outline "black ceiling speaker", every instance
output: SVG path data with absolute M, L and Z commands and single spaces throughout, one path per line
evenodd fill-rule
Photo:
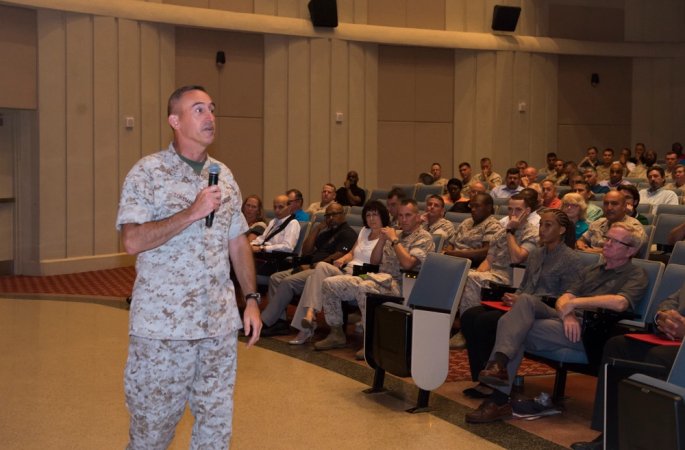
M 308 7 L 312 23 L 316 27 L 327 27 L 334 28 L 338 26 L 337 4 L 336 0 L 309 0 Z
M 520 7 L 496 5 L 494 7 L 492 22 L 492 29 L 496 31 L 506 31 L 511 32 L 515 31 L 521 11 Z

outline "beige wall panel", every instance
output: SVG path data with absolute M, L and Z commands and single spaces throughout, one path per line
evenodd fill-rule
M 66 18 L 66 86 L 67 96 L 66 100 L 67 120 L 66 126 L 67 138 L 67 229 L 67 257 L 87 256 L 93 254 L 93 215 L 94 211 L 93 194 L 93 124 L 93 43 L 92 20 L 90 16 L 68 14 Z
M 161 77 L 160 57 L 161 53 L 159 34 L 156 25 L 142 22 L 140 26 L 141 48 L 141 112 L 140 119 L 137 124 L 141 132 L 141 149 L 143 154 L 148 154 L 158 151 L 162 144 L 159 139 L 159 133 L 162 123 L 160 116 L 160 111 L 162 103 L 166 104 L 167 96 L 163 98 L 159 88 L 159 81 Z
M 5 62 L 0 73 L 0 107 L 26 109 L 33 109 L 37 108 L 36 77 L 37 71 L 36 14 L 34 10 L 0 6 L 0 60 Z
M 355 23 L 354 16 L 355 9 L 354 6 L 354 0 L 337 0 L 337 11 L 338 19 L 339 23 Z M 307 10 L 307 15 L 303 16 L 306 18 L 310 17 Z
M 557 94 L 556 57 L 533 54 L 531 58 L 531 85 L 530 118 L 531 127 L 530 142 L 531 151 L 535 154 L 543 155 L 548 152 L 557 150 L 558 143 L 556 138 L 557 134 L 556 126 L 558 113 L 556 100 Z
M 220 92 L 221 115 L 227 116 L 248 117 L 263 117 L 264 91 L 264 36 L 255 34 L 223 32 L 220 34 L 221 44 L 215 49 L 225 51 L 227 60 L 225 66 L 219 70 L 221 87 Z
M 466 4 L 468 0 L 445 0 L 445 29 L 449 31 L 464 31 L 466 28 Z
M 564 159 L 572 159 L 576 161 L 580 160 L 585 154 L 586 148 L 592 145 L 597 146 L 600 150 L 609 147 L 613 148 L 617 151 L 624 146 L 629 146 L 630 132 L 630 127 L 627 125 L 560 125 L 558 129 L 559 135 L 559 141 L 558 156 Z
M 407 0 L 407 16 L 406 27 L 411 28 L 417 28 L 445 30 L 445 0 L 433 0 L 429 1 L 423 0 Z
M 379 106 L 379 120 L 398 121 L 416 121 L 415 99 L 416 95 L 416 75 L 415 58 L 418 50 L 410 47 L 380 46 L 379 51 L 378 76 L 379 94 L 378 102 Z
M 368 6 L 369 0 L 352 0 L 354 9 L 353 18 L 353 22 L 359 24 L 368 24 Z
M 310 97 L 310 66 L 309 43 L 308 39 L 300 38 L 290 38 L 289 42 L 288 65 L 288 141 L 287 188 L 298 188 L 303 192 L 305 199 L 310 198 L 307 186 L 310 172 L 309 165 Z
M 141 89 L 140 40 L 140 35 L 138 23 L 120 18 L 118 33 L 119 39 L 118 43 L 119 67 L 118 65 L 119 95 L 118 101 L 119 107 L 118 127 L 119 133 L 119 179 L 122 185 L 126 175 L 130 170 L 135 162 L 142 156 L 141 141 L 141 126 L 128 129 L 124 128 L 124 118 L 127 116 L 140 117 L 141 106 L 140 93 Z
M 363 186 L 361 180 L 367 181 L 368 168 L 366 166 L 367 158 L 365 146 L 366 139 L 365 132 L 366 118 L 365 107 L 366 57 L 363 44 L 353 43 L 349 43 L 349 107 L 346 116 L 346 123 L 348 124 L 349 136 L 349 166 L 357 171 L 360 177 L 360 185 Z M 334 123 L 333 126 L 340 125 Z
M 530 100 L 531 96 L 530 75 L 531 57 L 530 53 L 519 52 L 515 52 L 513 57 L 512 80 L 513 87 L 511 114 L 513 115 L 512 120 L 511 150 L 513 154 L 519 155 L 530 164 L 542 167 L 545 157 L 537 152 L 533 152 L 529 144 L 531 123 L 530 118 Z M 526 112 L 518 112 L 518 104 L 522 102 L 526 104 Z
M 632 90 L 631 141 L 633 145 L 637 142 L 652 142 L 654 138 L 652 124 L 652 95 L 651 91 L 654 81 L 652 71 L 652 63 L 651 59 L 641 58 L 633 58 L 632 83 Z
M 299 0 L 277 0 L 277 15 L 283 17 L 291 17 L 296 18 L 300 17 L 300 4 Z
M 33 110 L 15 110 L 10 113 L 16 118 L 17 124 L 14 144 L 21 157 L 16 160 L 16 201 L 15 205 L 16 223 L 21 224 L 16 230 L 15 236 L 16 248 L 14 267 L 15 274 L 38 274 L 38 263 L 40 249 L 39 230 L 40 205 L 39 196 L 39 156 L 38 147 L 37 112 Z
M 0 261 L 14 261 L 14 250 L 13 246 L 14 240 L 13 238 L 14 234 L 14 219 L 15 215 L 14 210 L 14 204 L 10 203 L 0 204 Z
M 223 10 L 245 13 L 254 13 L 254 5 L 253 0 L 209 0 L 209 8 Z
M 474 32 L 490 32 L 490 25 L 491 15 L 487 15 L 486 14 L 487 8 L 482 0 L 466 0 L 466 8 L 465 12 L 466 20 L 466 29 L 463 31 Z M 490 8 L 490 14 L 492 10 Z
M 160 147 L 165 148 L 172 139 L 172 132 L 167 123 L 167 103 L 169 95 L 176 89 L 175 69 L 175 28 L 170 25 L 158 25 L 160 33 L 160 71 L 161 77 L 159 81 L 159 89 L 161 102 L 159 114 L 161 127 L 159 131 L 160 137 Z
M 216 52 L 222 45 L 222 33 L 216 31 L 191 28 L 176 27 L 176 36 L 175 70 L 177 87 L 187 85 L 201 85 L 205 87 L 213 99 L 217 100 L 217 115 L 225 115 L 223 109 L 224 105 L 220 102 L 219 71 L 216 65 Z
M 254 13 L 257 14 L 272 15 L 276 15 L 276 0 L 254 0 Z
M 645 3 L 649 5 L 645 10 L 645 16 L 642 17 L 645 22 L 646 32 L 645 40 L 655 42 L 682 42 L 682 29 L 685 24 L 684 7 L 683 2 L 678 0 L 654 0 Z
M 549 9 L 549 36 L 570 39 L 597 41 L 619 42 L 624 40 L 624 12 L 623 8 L 561 4 L 550 4 Z
M 368 2 L 368 23 L 374 25 L 402 27 L 406 26 L 407 2 L 409 0 L 372 0 Z
M 331 79 L 331 42 L 327 39 L 311 39 L 310 44 L 310 57 L 311 61 L 310 70 L 311 87 L 310 96 L 311 104 L 310 108 L 311 114 L 310 121 L 311 127 L 309 136 L 310 142 L 309 166 L 308 189 L 311 194 L 310 198 L 313 202 L 323 183 L 331 182 L 330 150 L 331 132 L 331 126 L 337 126 L 332 119 L 331 97 L 330 93 Z
M 540 35 L 537 25 L 539 21 L 544 19 L 539 16 L 539 8 L 535 0 L 519 0 L 515 6 L 520 6 L 522 9 L 517 26 L 515 34 L 527 36 L 536 36 Z
M 672 69 L 672 64 L 673 60 L 669 59 L 652 59 L 654 81 L 652 92 L 653 115 L 652 119 L 654 139 L 647 144 L 649 148 L 654 149 L 660 158 L 664 157 L 665 150 L 670 149 L 672 143 L 676 140 L 682 141 L 683 137 L 674 135 L 674 123 L 670 105 L 672 101 L 671 90 L 674 83 L 674 78 L 679 77 Z
M 413 167 L 413 178 L 408 178 L 408 183 L 416 180 L 419 173 L 428 172 L 433 162 L 439 162 L 443 168 L 443 176 L 450 179 L 454 171 L 452 171 L 454 155 L 452 150 L 453 146 L 453 125 L 450 123 L 431 123 L 419 122 L 415 124 L 415 145 Z M 416 199 L 421 201 L 424 199 Z
M 63 13 L 44 10 L 39 10 L 38 15 L 38 56 L 40 63 L 38 70 L 39 115 L 38 120 L 40 127 L 39 145 L 40 151 L 39 176 L 40 184 L 38 201 L 40 205 L 40 229 L 39 233 L 40 259 L 66 257 L 66 108 L 66 39 Z
M 670 105 L 673 128 L 671 134 L 672 141 L 678 141 L 682 143 L 685 139 L 685 108 L 682 107 L 685 105 L 685 78 L 677 76 L 672 78 Z M 685 57 L 681 58 L 672 59 L 672 73 L 677 74 L 681 74 L 685 73 Z
M 494 107 L 495 126 L 494 131 L 494 147 L 492 153 L 495 162 L 495 168 L 504 172 L 505 168 L 512 167 L 515 161 L 522 158 L 522 155 L 513 151 L 512 132 L 513 134 L 513 119 L 517 113 L 514 105 L 513 94 L 513 70 L 514 52 L 496 52 L 495 91 L 496 95 L 496 99 Z
M 496 56 L 495 52 L 480 52 L 476 53 L 477 74 L 475 115 L 476 119 L 475 130 L 475 149 L 477 159 L 487 156 L 492 157 L 494 148 L 495 114 L 495 105 L 496 99 L 495 82 Z
M 477 159 L 475 148 L 475 127 L 476 119 L 475 114 L 477 77 L 476 52 L 457 50 L 455 54 L 454 97 L 454 136 L 453 140 L 454 150 L 454 164 L 452 168 L 452 173 L 458 173 L 458 165 L 465 161 L 473 165 Z
M 287 175 L 286 170 L 288 159 L 288 43 L 288 37 L 270 36 L 265 36 L 265 81 L 264 134 L 264 194 L 267 205 L 271 204 L 271 200 L 276 193 L 283 192 L 287 183 Z
M 243 198 L 248 195 L 255 194 L 262 196 L 262 189 L 263 177 L 260 169 L 263 165 L 262 145 L 263 128 L 261 118 L 246 118 L 218 117 L 217 122 L 218 126 L 217 143 L 214 147 L 213 156 L 226 164 L 232 172 L 241 190 Z M 265 199 L 267 208 L 271 210 L 272 198 Z
M 378 145 L 379 164 L 378 186 L 383 187 L 388 187 L 394 184 L 402 184 L 415 182 L 417 175 L 414 169 L 414 165 L 415 149 L 414 145 L 415 139 L 415 124 L 403 122 L 378 122 L 379 147 Z
M 542 67 L 543 84 L 540 84 L 545 93 L 545 120 L 539 121 L 539 126 L 543 127 L 546 141 L 546 148 L 552 148 L 558 145 L 558 57 L 555 55 L 534 55 L 532 60 L 534 64 L 538 58 Z M 537 87 L 537 84 L 532 85 Z
M 453 94 L 454 74 L 454 51 L 449 49 L 425 49 L 415 49 L 415 71 L 416 75 L 415 82 L 415 120 L 423 122 L 444 122 L 451 123 L 453 119 L 453 104 L 454 98 Z
M 365 184 L 366 188 L 379 186 L 378 173 L 379 162 L 378 151 L 378 45 L 373 44 L 364 44 L 365 54 L 365 91 L 363 95 L 365 103 L 365 134 L 364 155 L 366 159 L 365 166 Z M 356 96 L 361 94 L 355 91 Z
M 349 50 L 348 43 L 334 39 L 331 44 L 331 111 L 341 111 L 349 115 L 349 57 Z M 344 181 L 347 171 L 352 168 L 350 164 L 349 133 L 349 121 L 345 120 L 342 124 L 331 125 L 330 132 L 331 132 L 330 155 L 331 172 L 330 176 L 334 184 L 339 185 Z
M 171 4 L 175 5 L 192 7 L 203 8 L 209 8 L 209 0 L 163 0 L 163 3 Z
M 9 110 L 4 110 L 0 109 L 0 198 L 15 198 L 15 179 L 19 183 L 18 172 L 15 176 L 15 150 L 14 137 L 16 126 L 15 121 L 17 123 L 16 112 Z M 17 151 L 16 155 L 21 155 Z
M 117 25 L 115 19 L 106 17 L 93 17 L 93 47 L 94 51 L 93 70 L 93 115 L 94 119 L 93 140 L 93 168 L 94 176 L 93 183 L 94 223 L 94 254 L 116 253 L 119 249 L 118 235 L 114 228 L 119 197 L 118 160 L 118 148 L 117 71 Z

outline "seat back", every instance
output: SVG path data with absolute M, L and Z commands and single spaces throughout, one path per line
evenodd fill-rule
M 642 225 L 646 236 L 645 242 L 643 244 L 641 248 L 636 255 L 637 258 L 648 259 L 654 237 L 655 229 L 654 225 Z
M 685 345 L 681 344 L 679 350 L 668 377 L 667 381 L 680 387 L 685 388 Z
M 414 194 L 416 189 L 416 185 L 414 184 L 396 184 L 392 186 L 392 189 L 398 188 L 404 192 L 407 198 L 414 199 Z
M 685 215 L 685 205 L 679 205 L 661 204 L 656 206 L 656 215 L 666 214 Z
M 637 208 L 637 212 L 643 214 L 648 214 L 652 213 L 653 209 L 653 205 L 649 203 L 640 203 Z
M 454 223 L 460 223 L 466 219 L 471 217 L 471 213 L 450 212 L 446 212 L 445 214 L 445 218 L 451 222 Z
M 671 254 L 668 264 L 672 264 L 685 265 L 685 241 L 678 241 L 675 245 Z
M 351 206 L 347 212 L 349 214 L 354 214 L 361 215 L 361 214 L 363 210 L 363 206 Z
M 433 240 L 434 246 L 434 250 L 435 252 L 439 252 L 443 249 L 445 239 L 445 235 L 440 233 L 434 233 L 432 234 L 431 235 Z
M 457 307 L 456 300 L 461 294 L 471 262 L 467 259 L 449 256 L 432 252 L 427 255 L 408 300 L 408 306 L 415 308 L 448 313 L 454 317 Z
M 642 268 L 646 271 L 648 279 L 648 285 L 642 300 L 634 312 L 635 319 L 619 321 L 625 325 L 645 327 L 648 320 L 647 313 L 650 309 L 654 300 L 657 289 L 662 277 L 665 265 L 658 261 L 654 261 L 643 259 L 634 258 L 631 262 L 635 265 Z
M 363 227 L 364 226 L 363 219 L 361 215 L 362 214 L 348 214 L 346 217 L 346 221 L 348 225 L 353 226 L 359 226 Z
M 602 255 L 599 253 L 594 253 L 577 250 L 575 252 L 581 260 L 583 268 L 587 268 L 591 267 L 595 265 L 602 259 Z
M 653 244 L 657 244 L 661 245 L 670 246 L 668 242 L 668 235 L 671 230 L 685 221 L 685 216 L 680 214 L 663 213 L 659 212 L 656 217 L 654 234 L 653 239 Z M 659 205 L 662 206 L 676 206 L 674 205 Z
M 655 314 L 660 304 L 670 295 L 682 288 L 685 281 L 685 266 L 677 264 L 670 264 L 666 266 L 658 286 L 657 286 L 653 301 L 646 313 L 645 321 L 648 323 L 652 323 Z
M 425 202 L 429 195 L 442 195 L 444 190 L 444 186 L 418 184 L 416 188 L 414 196 L 417 201 Z
M 373 189 L 368 200 L 370 201 L 373 200 L 387 200 L 387 196 L 390 190 L 388 189 Z
M 295 255 L 300 256 L 301 254 L 303 244 L 306 237 L 309 231 L 311 226 L 311 222 L 307 221 L 298 221 L 300 226 L 300 230 L 297 242 L 293 252 Z

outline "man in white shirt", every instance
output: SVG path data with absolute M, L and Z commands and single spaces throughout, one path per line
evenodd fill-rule
M 671 204 L 675 205 L 679 204 L 678 198 L 676 193 L 670 190 L 664 189 L 665 176 L 665 172 L 663 168 L 659 166 L 651 166 L 647 173 L 650 187 L 639 191 L 641 203 L 660 204 Z
M 299 222 L 293 217 L 291 218 L 290 211 L 288 204 L 288 197 L 285 195 L 279 195 L 274 198 L 273 205 L 275 216 L 269 223 L 264 233 L 255 239 L 250 243 L 253 253 L 257 253 L 262 251 L 270 253 L 274 251 L 289 252 L 293 252 L 298 241 L 300 230 Z

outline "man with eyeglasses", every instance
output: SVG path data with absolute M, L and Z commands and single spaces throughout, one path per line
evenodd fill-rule
M 645 238 L 645 232 L 638 220 L 626 214 L 627 210 L 626 199 L 622 192 L 614 190 L 606 194 L 603 200 L 604 209 L 604 217 L 601 218 L 591 223 L 587 231 L 580 237 L 576 243 L 577 248 L 583 251 L 595 253 L 602 253 L 602 249 L 607 239 L 607 234 L 609 230 L 614 223 L 626 223 L 635 227 L 641 231 L 644 242 Z
M 494 394 L 482 403 L 477 410 L 466 415 L 466 421 L 470 423 L 486 423 L 511 417 L 512 410 L 509 399 L 512 383 L 522 359 L 524 351 L 550 351 L 561 349 L 587 353 L 590 360 L 590 348 L 604 343 L 591 342 L 582 336 L 583 311 L 601 308 L 612 311 L 620 312 L 637 310 L 648 285 L 647 274 L 643 269 L 632 264 L 631 259 L 639 250 L 645 241 L 641 226 L 617 222 L 608 230 L 603 250 L 604 260 L 581 274 L 579 280 L 557 299 L 554 308 L 533 297 L 519 299 L 498 322 L 495 345 L 486 368 L 479 373 L 479 381 L 495 389 Z
M 595 221 L 603 216 L 603 212 L 602 208 L 591 202 L 593 194 L 586 182 L 582 181 L 583 182 L 576 182 L 572 187 L 572 191 L 581 195 L 587 204 L 586 219 L 587 222 L 590 223 Z
M 324 214 L 328 206 L 334 202 L 336 197 L 336 188 L 332 183 L 327 183 L 323 185 L 321 193 L 321 202 L 315 202 L 309 205 L 305 212 L 313 216 L 317 214 Z
M 269 277 L 268 305 L 262 312 L 262 336 L 286 335 L 290 333 L 290 327 L 286 320 L 286 309 L 293 297 L 302 293 L 307 279 L 314 271 L 316 264 L 322 261 L 330 263 L 344 255 L 353 247 L 357 237 L 356 233 L 346 222 L 346 218 L 343 207 L 337 203 L 333 203 L 326 208 L 324 222 L 316 223 L 308 234 L 302 246 L 301 264 L 295 268 L 274 273 Z
M 269 223 L 263 234 L 254 239 L 251 243 L 253 253 L 265 252 L 270 253 L 275 251 L 284 252 L 292 252 L 296 245 L 299 237 L 300 227 L 299 222 L 290 213 L 290 209 L 288 205 L 288 197 L 285 195 L 277 195 L 273 201 L 273 208 L 275 217 Z
M 288 199 L 287 204 L 290 211 L 290 214 L 294 215 L 296 220 L 305 222 L 310 220 L 310 216 L 302 209 L 303 205 L 303 196 L 302 192 L 297 189 L 289 189 L 286 193 Z

